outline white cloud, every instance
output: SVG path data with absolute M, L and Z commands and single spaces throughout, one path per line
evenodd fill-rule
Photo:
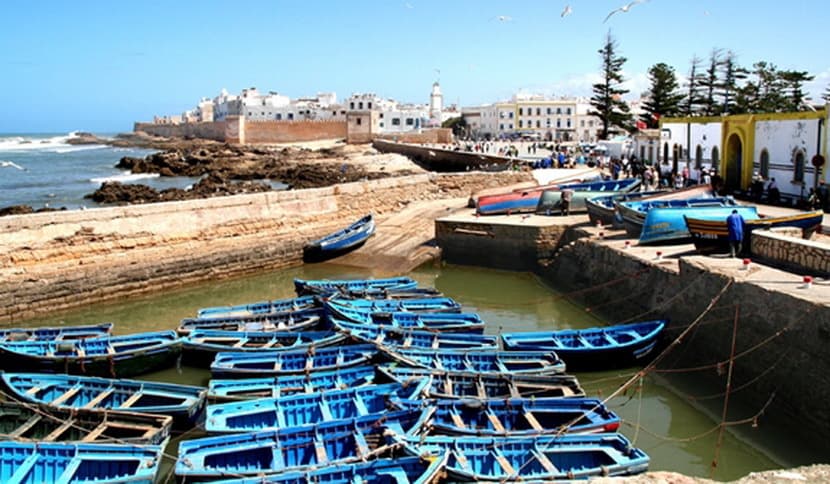
M 562 96 L 569 97 L 573 96 L 590 97 L 592 93 L 592 85 L 603 81 L 600 73 L 596 72 L 589 73 L 578 73 L 568 74 L 558 80 L 546 85 L 538 86 L 529 86 L 521 88 L 519 92 L 527 92 L 547 95 L 548 96 Z M 623 72 L 624 79 L 623 88 L 627 89 L 631 92 L 625 97 L 628 99 L 638 99 L 642 93 L 648 89 L 649 83 L 648 77 L 646 73 L 631 73 Z
M 812 101 L 815 103 L 821 102 L 821 98 L 827 87 L 830 86 L 830 68 L 828 68 L 823 71 L 816 74 L 814 80 L 807 83 L 805 83 L 804 89 L 808 94 Z

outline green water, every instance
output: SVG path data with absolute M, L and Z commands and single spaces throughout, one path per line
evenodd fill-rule
M 624 420 L 622 431 L 652 457 L 650 470 L 669 470 L 696 476 L 709 477 L 718 435 L 716 431 L 699 438 L 695 437 L 714 428 L 720 417 L 721 399 L 707 401 L 708 406 L 692 405 L 682 395 L 706 395 L 720 391 L 703 381 L 654 378 L 644 379 L 641 393 L 636 385 L 625 394 L 610 401 L 610 405 Z M 216 282 L 117 303 L 94 305 L 68 313 L 17 323 L 26 326 L 64 324 L 86 324 L 105 321 L 115 322 L 117 334 L 175 328 L 182 318 L 194 316 L 197 308 L 292 297 L 294 277 L 311 279 L 372 276 L 369 272 L 327 264 L 305 266 L 247 278 Z M 425 286 L 433 286 L 461 303 L 467 312 L 477 312 L 488 324 L 488 333 L 588 327 L 603 323 L 595 315 L 571 303 L 530 274 L 451 266 L 421 268 L 409 275 Z M 808 445 L 789 430 L 763 422 L 756 430 L 745 424 L 726 433 L 720 449 L 719 463 L 713 477 L 719 480 L 733 480 L 750 472 L 822 461 L 821 456 L 814 455 Z M 632 374 L 633 370 L 618 372 L 577 374 L 589 396 L 608 396 Z M 203 369 L 181 367 L 145 375 L 142 379 L 206 385 L 210 373 Z M 729 416 L 731 420 L 753 415 L 757 408 L 735 404 Z

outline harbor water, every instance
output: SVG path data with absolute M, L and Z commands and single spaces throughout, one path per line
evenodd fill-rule
M 720 480 L 732 480 L 753 472 L 821 461 L 796 433 L 764 418 L 755 428 L 751 425 L 730 428 L 723 438 L 715 471 L 710 475 L 716 453 L 722 398 L 695 398 L 724 391 L 701 378 L 666 378 L 649 376 L 636 383 L 625 393 L 608 402 L 624 421 L 620 431 L 651 456 L 650 470 L 664 470 Z M 114 321 L 116 334 L 174 329 L 182 318 L 194 316 L 197 308 L 293 297 L 293 278 L 359 278 L 373 276 L 367 272 L 331 264 L 316 264 L 249 277 L 211 283 L 120 302 L 96 305 L 36 320 L 18 321 L 15 326 L 78 324 Z M 591 327 L 607 323 L 585 308 L 575 305 L 531 274 L 444 265 L 424 267 L 409 274 L 423 286 L 433 286 L 461 303 L 465 312 L 477 312 L 488 324 L 487 333 Z M 624 369 L 610 372 L 577 374 L 589 396 L 607 397 L 638 369 Z M 141 379 L 206 385 L 209 375 L 208 370 L 183 366 L 142 376 Z M 755 406 L 730 405 L 729 420 L 737 420 L 756 413 L 763 402 Z M 190 432 L 180 439 L 200 436 L 199 432 Z M 175 453 L 175 441 L 168 450 Z

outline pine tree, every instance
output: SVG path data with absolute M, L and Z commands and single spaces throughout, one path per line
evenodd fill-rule
M 664 116 L 674 116 L 680 113 L 680 104 L 684 97 L 678 90 L 678 83 L 674 68 L 664 63 L 659 63 L 652 66 L 648 71 L 649 79 L 651 83 L 647 98 L 643 105 L 645 113 L 640 119 L 650 128 L 658 127 L 660 118 Z
M 623 101 L 622 96 L 628 93 L 628 90 L 622 88 L 623 79 L 621 71 L 623 66 L 627 59 L 617 54 L 617 45 L 609 31 L 604 45 L 598 52 L 602 60 L 602 81 L 593 85 L 593 93 L 590 103 L 595 110 L 588 114 L 598 117 L 602 123 L 601 139 L 607 139 L 611 127 L 619 127 L 627 130 L 631 129 L 630 122 L 631 118 L 629 106 Z
M 805 71 L 786 70 L 788 71 L 778 71 L 778 76 L 782 85 L 783 97 L 784 97 L 782 105 L 785 111 L 803 111 L 806 107 L 807 97 L 803 90 L 803 83 L 812 81 L 815 77 L 810 75 Z
M 830 103 L 830 85 L 828 85 L 825 90 L 821 97 L 826 103 Z
M 756 79 L 757 89 L 758 93 L 751 112 L 759 113 L 778 112 L 782 111 L 785 99 L 784 86 L 777 67 L 764 61 L 758 61 L 753 66 L 754 70 L 753 73 Z
M 705 116 L 712 116 L 719 112 L 716 100 L 716 93 L 719 83 L 719 75 L 721 68 L 723 54 L 721 49 L 714 48 L 709 56 L 709 63 L 705 71 L 698 82 L 702 92 L 698 114 Z
M 692 58 L 690 62 L 690 69 L 686 87 L 685 99 L 682 105 L 682 111 L 684 115 L 689 116 L 694 115 L 700 102 L 701 61 L 701 59 L 695 55 Z
M 717 86 L 715 96 L 719 98 L 720 110 L 720 114 L 736 114 L 742 112 L 746 112 L 738 109 L 739 83 L 747 78 L 747 70 L 739 66 L 735 54 L 731 51 L 727 51 L 722 60 L 721 65 L 720 81 Z

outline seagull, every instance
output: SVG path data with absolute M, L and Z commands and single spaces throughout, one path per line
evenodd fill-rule
M 611 11 L 607 16 L 603 22 L 604 23 L 608 21 L 613 15 L 619 12 L 622 13 L 626 13 L 633 7 L 638 4 L 647 2 L 649 0 L 634 0 L 629 3 L 623 6 Z
M 15 168 L 22 171 L 28 171 L 27 169 L 11 161 L 0 161 L 0 167 L 8 167 Z
M 572 8 L 570 5 L 566 5 L 560 15 L 561 18 L 563 18 L 571 14 L 572 12 Z
M 501 15 L 491 18 L 491 20 L 497 20 L 500 22 L 508 22 L 512 21 L 512 17 L 505 15 Z

